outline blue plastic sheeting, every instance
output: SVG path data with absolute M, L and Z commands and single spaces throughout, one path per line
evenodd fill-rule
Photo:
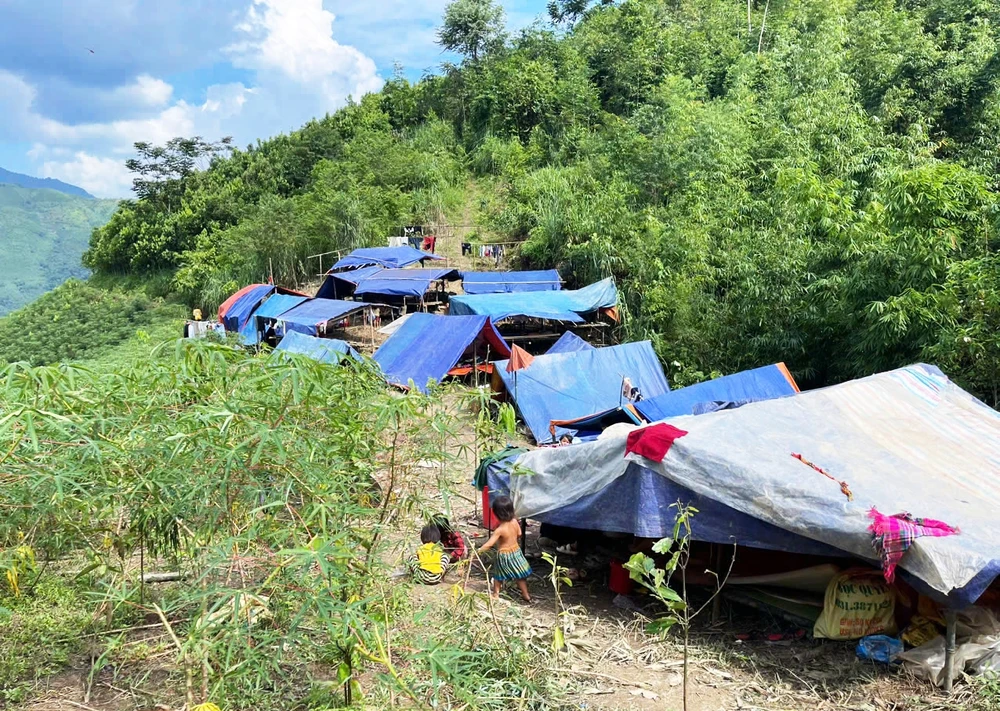
M 592 313 L 602 308 L 611 308 L 617 305 L 617 291 L 613 279 L 609 278 L 577 290 L 527 292 L 508 294 L 485 294 L 453 297 L 450 302 L 450 313 L 458 315 L 489 315 L 495 324 L 504 319 L 519 316 L 577 323 L 584 321 L 583 315 Z
M 486 272 L 462 272 L 463 290 L 468 295 L 502 293 L 548 291 L 558 291 L 562 288 L 559 274 L 557 270 L 539 270 L 537 271 Z
M 285 325 L 287 331 L 295 331 L 308 335 L 318 335 L 318 325 L 342 318 L 371 305 L 361 302 L 332 300 L 330 299 L 314 298 L 303 303 L 284 313 L 280 317 L 279 322 Z
M 410 246 L 401 246 L 397 247 L 386 247 L 364 248 L 357 249 L 339 260 L 332 268 L 333 270 L 350 269 L 372 265 L 376 265 L 388 268 L 402 268 L 422 261 L 426 259 L 441 260 L 443 257 L 416 249 Z
M 546 354 L 553 354 L 594 349 L 594 346 L 572 332 L 567 331 L 549 348 Z
M 744 546 L 789 552 L 828 556 L 843 556 L 842 552 L 832 547 L 789 532 L 749 516 L 709 498 L 697 495 L 632 461 L 627 467 L 623 475 L 598 492 L 583 497 L 566 506 L 535 516 L 538 521 L 572 528 L 634 534 L 639 537 L 658 539 L 672 535 L 677 508 L 672 506 L 680 501 L 699 510 L 691 521 L 693 539 L 705 542 Z M 487 469 L 487 482 L 492 500 L 493 494 L 509 494 L 510 468 L 514 462 L 505 460 Z
M 741 372 L 696 384 L 655 397 L 647 397 L 634 405 L 643 417 L 652 422 L 677 416 L 694 414 L 699 405 L 721 401 L 746 403 L 793 395 L 799 391 L 783 363 Z M 720 408 L 701 408 L 699 414 L 707 409 Z
M 335 273 L 329 272 L 315 297 L 320 298 L 336 299 L 341 297 L 353 295 L 356 287 L 360 282 L 376 273 L 385 270 L 380 266 L 368 266 L 344 272 Z
M 300 354 L 323 363 L 339 363 L 347 357 L 351 357 L 360 360 L 360 355 L 348 344 L 343 340 L 319 338 L 307 335 L 294 331 L 289 331 L 282 339 L 276 348 L 276 352 Z
M 228 305 L 223 313 L 222 322 L 227 331 L 239 331 L 257 306 L 269 295 L 275 291 L 274 285 L 260 284 L 245 288 L 232 304 Z
M 445 279 L 449 280 L 458 278 L 458 272 L 452 269 L 443 268 L 439 269 L 383 269 L 361 280 L 355 288 L 355 295 L 374 294 L 388 296 L 401 296 L 422 297 L 430 288 L 434 281 Z
M 308 297 L 285 294 L 274 294 L 269 298 L 254 311 L 240 330 L 240 334 L 244 344 L 252 345 L 259 344 L 261 323 L 258 319 L 275 318 L 308 300 Z
M 510 351 L 508 345 L 496 330 L 488 317 L 435 315 L 422 313 L 413 313 L 397 331 L 390 336 L 374 354 L 374 360 L 380 365 L 387 380 L 391 383 L 406 387 L 411 380 L 419 391 L 426 392 L 428 381 L 441 381 L 479 338 L 489 344 L 493 354 L 509 358 Z
M 1000 503 L 1000 414 L 961 390 L 934 366 L 916 365 L 835 386 L 705 414 L 671 418 L 670 423 L 688 432 L 674 442 L 662 463 L 625 453 L 627 434 L 606 434 L 592 443 L 532 451 L 517 458 L 517 467 L 533 474 L 511 478 L 510 485 L 518 516 L 537 518 L 600 493 L 623 477 L 631 464 L 639 464 L 675 485 L 764 523 L 839 550 L 850 556 L 875 562 L 869 512 L 872 507 L 885 514 L 904 512 L 940 520 L 960 529 L 958 536 L 917 538 L 901 560 L 899 568 L 923 590 L 946 603 L 960 607 L 976 600 L 1000 570 L 1000 537 L 995 515 Z M 798 452 L 837 478 L 834 482 L 792 456 Z M 837 482 L 848 483 L 854 498 L 845 496 Z
M 622 405 L 622 382 L 625 377 L 646 396 L 653 397 L 669 391 L 666 377 L 650 343 L 645 341 L 603 348 L 548 355 L 536 356 L 528 367 L 510 373 L 506 372 L 507 361 L 496 362 L 496 369 L 522 416 L 539 444 L 551 441 L 550 423 L 554 420 L 569 420 L 617 408 Z

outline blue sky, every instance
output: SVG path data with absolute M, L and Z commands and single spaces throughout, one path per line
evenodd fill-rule
M 200 135 L 211 140 L 231 134 L 240 145 L 296 128 L 311 118 L 340 108 L 347 98 L 377 90 L 399 62 L 411 80 L 437 68 L 446 58 L 434 41 L 446 0 L 74 0 L 6 0 L 0 3 L 0 166 L 15 171 L 64 180 L 105 198 L 127 196 L 131 180 L 123 165 L 135 141 L 161 143 L 175 136 Z M 524 27 L 545 13 L 546 0 L 507 0 L 503 2 L 511 29 Z

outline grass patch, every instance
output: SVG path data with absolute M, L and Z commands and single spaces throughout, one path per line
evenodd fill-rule
M 0 593 L 0 702 L 12 703 L 22 701 L 37 681 L 62 667 L 80 643 L 80 636 L 91 620 L 91 615 L 80 591 L 65 581 L 54 576 L 42 576 L 35 587 L 16 597 Z

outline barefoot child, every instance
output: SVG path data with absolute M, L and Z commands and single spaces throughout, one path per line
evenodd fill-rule
M 497 557 L 493 572 L 493 596 L 498 597 L 500 590 L 503 581 L 516 581 L 522 597 L 527 602 L 531 601 L 527 586 L 526 580 L 532 573 L 531 567 L 521 551 L 518 544 L 522 529 L 516 520 L 512 499 L 506 496 L 498 496 L 491 507 L 495 516 L 502 522 L 494 532 L 490 539 L 480 548 L 479 553 L 497 545 Z

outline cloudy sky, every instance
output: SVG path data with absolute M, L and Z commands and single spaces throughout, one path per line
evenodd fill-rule
M 176 136 L 200 135 L 210 140 L 231 134 L 240 145 L 298 127 L 309 119 L 341 107 L 346 98 L 377 90 L 398 61 L 412 80 L 449 59 L 435 43 L 435 31 L 448 0 L 73 0 L 0 0 L 0 167 L 74 183 L 103 198 L 127 195 L 131 180 L 122 163 L 136 140 L 160 143 Z M 525 27 L 544 12 L 545 0 L 504 0 L 510 27 Z

